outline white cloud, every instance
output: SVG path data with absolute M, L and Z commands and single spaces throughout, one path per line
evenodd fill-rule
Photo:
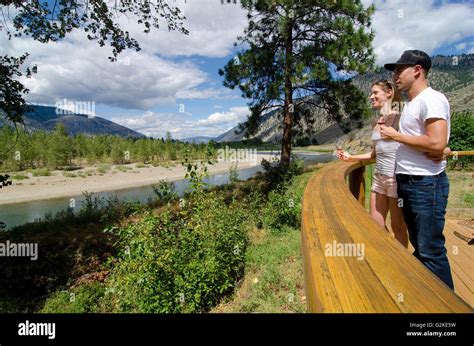
M 431 54 L 435 49 L 447 44 L 452 44 L 473 35 L 474 19 L 474 5 L 467 3 L 451 3 L 436 7 L 433 0 L 395 0 L 389 1 L 377 0 L 375 1 L 364 1 L 365 4 L 375 3 L 376 10 L 373 19 L 373 27 L 376 33 L 374 41 L 374 51 L 377 57 L 376 61 L 380 66 L 390 61 L 396 61 L 404 50 L 411 49 L 419 49 Z
M 188 113 L 166 113 L 146 112 L 142 115 L 125 115 L 108 118 L 112 121 L 152 137 L 165 137 L 167 130 L 173 135 L 173 138 L 179 139 L 196 136 L 218 136 L 233 127 L 239 122 L 245 121 L 249 110 L 247 107 L 232 107 L 229 111 L 212 113 L 205 119 L 197 120 L 192 120 Z
M 233 43 L 242 31 L 246 23 L 245 14 L 238 5 L 221 5 L 219 1 L 211 0 L 176 2 L 186 15 L 185 27 L 191 32 L 188 36 L 167 30 L 164 20 L 160 18 L 162 28 L 147 34 L 143 34 L 143 27 L 138 25 L 131 15 L 121 16 L 118 20 L 131 35 L 139 41 L 142 49 L 139 53 L 127 51 L 120 53 L 118 62 L 112 63 L 107 59 L 111 54 L 111 48 L 107 46 L 100 48 L 96 41 L 89 41 L 83 31 L 75 30 L 60 42 L 44 44 L 35 41 L 28 37 L 15 38 L 9 42 L 4 31 L 0 33 L 0 53 L 17 56 L 29 51 L 30 57 L 25 65 L 38 64 L 38 73 L 30 79 L 23 81 L 30 90 L 29 101 L 37 103 L 53 104 L 64 98 L 80 101 L 90 101 L 115 107 L 146 110 L 162 105 L 174 104 L 177 98 L 197 99 L 214 98 L 236 98 L 225 88 L 202 88 L 202 84 L 209 81 L 209 76 L 196 65 L 187 61 L 174 62 L 171 57 L 197 55 L 209 57 L 225 57 L 233 48 Z
M 235 124 L 242 121 L 246 120 L 247 116 L 249 113 L 249 107 L 233 107 L 227 112 L 216 112 L 209 115 L 206 119 L 202 119 L 197 122 L 198 125 L 220 125 Z
M 466 47 L 466 43 L 459 43 L 461 44 L 457 44 L 456 47 L 457 50 L 464 50 Z
M 174 31 L 170 32 L 163 25 L 163 28 L 150 34 L 144 34 L 142 28 L 137 25 L 130 25 L 126 18 L 121 18 L 122 23 L 129 25 L 131 35 L 139 41 L 143 50 L 170 57 L 198 55 L 208 57 L 225 57 L 232 51 L 233 45 L 237 37 L 242 34 L 244 29 L 247 24 L 246 13 L 239 4 L 224 4 L 223 6 L 219 0 L 193 0 L 185 2 L 182 0 L 175 3 L 183 12 L 186 17 L 184 22 L 184 27 L 189 30 L 189 35 L 184 35 Z

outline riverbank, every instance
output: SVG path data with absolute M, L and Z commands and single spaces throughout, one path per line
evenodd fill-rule
M 14 179 L 12 186 L 3 188 L 0 193 L 0 205 L 13 204 L 32 201 L 65 197 L 80 195 L 85 191 L 92 193 L 111 191 L 150 185 L 157 183 L 161 180 L 174 181 L 184 179 L 186 169 L 177 162 L 166 167 L 160 166 L 154 167 L 150 165 L 131 164 L 125 165 L 111 165 L 104 169 L 104 165 L 99 165 L 84 167 L 79 170 L 71 172 L 65 171 L 51 171 L 49 176 L 34 176 L 30 173 L 27 175 L 22 173 L 29 178 L 20 180 Z M 229 172 L 234 162 L 226 162 L 222 161 L 208 166 L 209 175 Z M 256 162 L 248 162 L 242 161 L 237 164 L 237 170 L 254 167 Z M 256 161 L 258 165 L 262 159 L 270 160 L 274 156 L 267 154 L 258 154 Z M 13 178 L 16 174 L 10 174 Z

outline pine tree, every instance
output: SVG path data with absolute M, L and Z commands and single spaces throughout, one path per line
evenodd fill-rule
M 345 116 L 356 121 L 360 120 L 366 110 L 365 97 L 349 80 L 334 77 L 334 71 L 349 71 L 362 74 L 372 67 L 374 61 L 371 44 L 374 34 L 369 28 L 374 7 L 364 8 L 360 0 L 311 1 L 307 0 L 242 0 L 241 4 L 248 12 L 249 22 L 243 36 L 238 38 L 238 42 L 244 48 L 218 72 L 225 77 L 224 85 L 233 89 L 238 86 L 244 97 L 250 99 L 249 105 L 251 112 L 246 123 L 246 135 L 252 135 L 258 128 L 259 118 L 268 111 L 278 109 L 283 110 L 283 130 L 281 164 L 287 167 L 290 162 L 292 131 L 295 121 L 303 118 L 310 123 L 314 122 L 312 107 L 325 108 L 332 119 L 338 122 Z

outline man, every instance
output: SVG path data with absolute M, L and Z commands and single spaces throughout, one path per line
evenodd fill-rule
M 454 289 L 445 243 L 443 232 L 447 202 L 449 191 L 449 182 L 445 171 L 446 161 L 442 154 L 449 140 L 450 128 L 450 109 L 449 102 L 443 94 L 428 87 L 427 76 L 431 66 L 431 60 L 426 53 L 418 50 L 409 50 L 404 52 L 396 63 L 385 64 L 385 68 L 394 72 L 393 79 L 400 91 L 406 93 L 409 101 L 405 106 L 402 112 L 398 132 L 393 128 L 382 125 L 381 132 L 382 138 L 395 140 L 401 144 L 396 153 L 396 166 L 397 192 L 402 201 L 402 211 L 408 228 L 410 241 L 415 249 L 414 255 L 449 287 Z

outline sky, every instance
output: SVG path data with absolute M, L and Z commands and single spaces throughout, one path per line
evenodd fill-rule
M 142 49 L 140 52 L 128 51 L 121 53 L 117 62 L 110 62 L 107 57 L 111 55 L 111 47 L 100 47 L 95 41 L 89 41 L 81 30 L 74 31 L 61 42 L 43 44 L 26 37 L 8 40 L 4 30 L 0 31 L 0 55 L 7 54 L 17 56 L 29 51 L 30 56 L 25 65 L 38 65 L 38 73 L 31 78 L 22 80 L 30 92 L 26 98 L 32 104 L 59 106 L 77 102 L 90 104 L 94 115 L 105 118 L 152 137 L 164 137 L 168 130 L 176 140 L 196 136 L 217 136 L 246 120 L 248 112 L 247 100 L 241 97 L 239 90 L 231 90 L 222 86 L 223 80 L 217 71 L 238 54 L 234 44 L 247 25 L 246 12 L 237 4 L 221 4 L 221 0 L 170 0 L 181 9 L 186 17 L 184 25 L 190 33 L 186 35 L 164 29 L 155 30 L 146 35 L 131 18 L 119 17 L 122 27 L 138 40 Z M 376 9 L 372 22 L 375 37 L 373 44 L 377 64 L 396 61 L 405 49 L 421 49 L 432 55 L 457 55 L 465 53 L 474 53 L 474 1 L 422 0 L 363 0 L 363 5 L 375 4 Z

